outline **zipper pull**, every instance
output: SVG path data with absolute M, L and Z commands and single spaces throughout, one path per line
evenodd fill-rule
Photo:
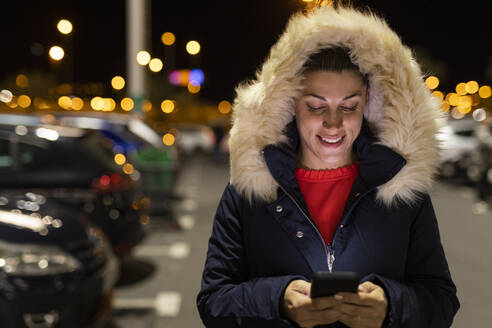
M 330 272 L 332 272 L 335 259 L 335 251 L 332 249 L 331 244 L 327 244 L 328 256 L 328 260 L 327 258 L 328 263 L 328 267 Z

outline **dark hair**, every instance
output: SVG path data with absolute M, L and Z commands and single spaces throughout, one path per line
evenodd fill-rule
M 365 84 L 368 85 L 367 76 L 361 73 L 359 67 L 353 63 L 349 55 L 349 50 L 346 48 L 337 46 L 323 49 L 319 52 L 315 53 L 309 57 L 303 67 L 302 71 L 304 74 L 315 71 L 331 71 L 335 72 L 340 73 L 345 70 L 350 70 L 358 72 L 361 76 Z

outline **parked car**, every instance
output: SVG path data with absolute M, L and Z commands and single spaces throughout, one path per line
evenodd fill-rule
M 130 115 L 119 114 L 81 113 L 65 112 L 67 113 L 59 113 L 54 115 L 60 125 L 65 126 L 75 127 L 98 130 L 106 137 L 113 141 L 113 151 L 116 153 L 122 153 L 138 170 L 141 174 L 143 192 L 148 195 L 158 193 L 162 196 L 167 195 L 171 197 L 174 191 L 174 187 L 179 171 L 179 159 L 176 146 L 165 146 L 162 141 L 162 137 L 143 121 Z
M 446 179 L 453 179 L 463 183 L 471 183 L 470 176 L 474 172 L 470 172 L 474 154 L 478 148 L 479 144 L 474 134 L 474 129 L 476 125 L 476 121 L 469 119 L 462 119 L 460 120 L 450 120 L 440 131 L 438 135 L 438 139 L 441 143 L 442 150 L 441 155 L 441 162 L 440 175 Z
M 172 202 L 178 197 L 175 193 L 175 183 L 179 175 L 180 163 L 176 145 L 165 146 L 162 141 L 162 137 L 143 121 L 131 115 L 100 113 L 81 113 L 65 112 L 52 114 L 59 125 L 100 131 L 107 138 L 113 142 L 113 152 L 123 154 L 128 162 L 134 165 L 140 174 L 141 187 L 148 213 L 156 216 L 174 219 Z
M 139 185 L 140 181 L 140 174 L 132 165 L 124 166 L 115 164 L 111 140 L 102 137 L 98 132 L 83 129 L 43 125 L 29 125 L 18 118 L 17 124 L 0 124 L 0 187 L 38 190 L 49 197 L 57 199 L 91 216 L 107 235 L 116 253 L 120 257 L 130 254 L 131 250 L 145 237 L 145 225 L 148 221 L 148 217 L 143 207 Z
M 118 262 L 103 232 L 82 213 L 67 207 L 41 194 L 16 190 L 1 190 L 0 195 L 0 320 L 2 328 L 71 328 L 102 327 L 109 319 L 112 292 L 119 274 Z

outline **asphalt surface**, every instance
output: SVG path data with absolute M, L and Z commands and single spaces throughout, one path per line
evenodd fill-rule
M 176 188 L 176 193 L 181 196 L 173 202 L 174 215 L 170 216 L 154 216 L 149 225 L 149 235 L 143 244 L 136 249 L 134 257 L 123 264 L 122 278 L 115 292 L 113 316 L 110 328 L 188 328 L 203 327 L 196 308 L 195 299 L 200 287 L 201 276 L 214 214 L 222 192 L 229 178 L 227 160 L 215 161 L 203 155 L 188 158 L 184 164 Z M 492 321 L 492 203 L 487 207 L 482 204 L 477 205 L 472 188 L 453 184 L 438 182 L 431 193 L 440 228 L 441 237 L 454 281 L 457 285 L 461 308 L 456 317 L 452 328 L 491 328 Z

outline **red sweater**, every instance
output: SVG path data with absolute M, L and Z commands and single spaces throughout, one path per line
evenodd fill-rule
M 350 192 L 352 186 L 359 173 L 359 161 L 351 165 L 331 170 L 306 170 L 299 168 L 294 169 L 296 177 L 312 218 L 321 234 L 324 240 L 327 244 L 332 242 L 336 229 L 341 219 L 346 201 Z

